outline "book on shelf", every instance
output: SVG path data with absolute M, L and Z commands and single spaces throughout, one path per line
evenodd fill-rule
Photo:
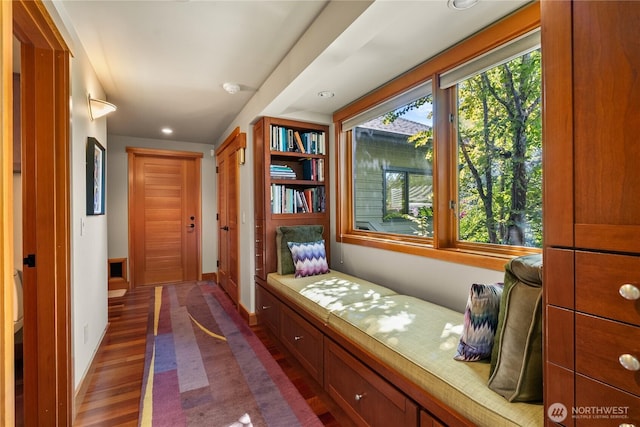
M 310 154 L 317 154 L 322 155 L 326 154 L 326 148 L 325 133 L 314 131 L 300 131 L 276 125 L 271 125 L 271 137 L 270 148 L 272 151 L 291 152 L 296 152 Z
M 271 184 L 271 212 L 275 214 L 298 213 L 302 213 L 325 212 L 325 194 L 324 187 L 317 187 L 300 190 L 280 184 Z
M 311 158 L 302 160 L 302 179 L 306 180 L 319 181 L 324 181 L 324 159 L 320 158 Z
M 296 142 L 297 148 L 298 146 L 298 151 L 302 153 L 306 153 L 306 150 L 303 143 L 299 133 L 298 131 L 294 131 L 294 137 Z

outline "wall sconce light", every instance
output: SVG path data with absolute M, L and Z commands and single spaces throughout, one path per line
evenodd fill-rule
M 479 0 L 448 0 L 448 5 L 451 9 L 458 10 L 463 10 L 468 9 L 477 4 Z
M 245 163 L 245 148 L 240 148 L 238 151 L 238 161 L 240 165 L 244 165 Z
M 114 111 L 118 108 L 113 104 L 106 101 L 92 98 L 90 94 L 88 96 L 88 101 L 90 117 L 92 121 L 96 119 L 104 116 Z

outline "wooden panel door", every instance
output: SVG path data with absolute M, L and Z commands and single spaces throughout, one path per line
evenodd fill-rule
M 218 237 L 218 248 L 217 277 L 218 283 L 231 297 L 235 303 L 237 300 L 237 292 L 229 287 L 228 280 L 229 264 L 228 260 L 229 244 L 229 228 L 227 223 L 228 209 L 228 199 L 227 195 L 228 191 L 228 164 L 229 160 L 226 152 L 221 152 L 216 157 L 216 167 L 218 182 L 218 212 L 217 216 L 219 228 Z
M 217 217 L 219 229 L 218 238 L 218 270 L 217 275 L 218 283 L 229 295 L 234 303 L 238 304 L 240 295 L 239 274 L 239 231 L 238 227 L 239 209 L 239 174 L 240 154 L 246 145 L 246 133 L 240 133 L 238 127 L 216 151 L 216 166 L 218 181 L 218 213 Z
M 145 285 L 194 280 L 201 278 L 200 265 L 200 162 L 201 153 L 196 153 L 195 157 L 169 152 L 133 152 L 134 148 L 129 155 L 134 159 L 129 161 L 130 175 L 130 238 L 132 266 L 131 277 L 134 285 Z

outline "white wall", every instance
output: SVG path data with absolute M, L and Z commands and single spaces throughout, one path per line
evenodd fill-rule
M 217 249 L 216 206 L 217 184 L 215 170 L 215 157 L 211 155 L 212 145 L 174 141 L 163 139 L 150 139 L 116 135 L 109 135 L 109 146 L 107 150 L 107 181 L 108 187 L 107 194 L 109 202 L 107 206 L 108 226 L 108 258 L 129 258 L 128 247 L 128 157 L 125 147 L 148 148 L 170 150 L 198 152 L 203 153 L 201 164 L 202 214 L 201 222 L 202 232 L 202 273 L 209 273 L 216 272 Z
M 107 219 L 105 215 L 86 215 L 86 143 L 89 136 L 96 138 L 108 150 L 108 143 L 106 135 L 107 119 L 103 118 L 92 122 L 88 116 L 87 94 L 104 99 L 104 93 L 86 56 L 76 51 L 71 61 L 72 108 L 71 145 L 71 205 L 72 291 L 72 329 L 74 364 L 74 386 L 78 387 L 89 367 L 106 329 L 108 316 L 107 301 Z M 106 201 L 107 207 L 109 202 L 107 197 Z
M 94 97 L 104 99 L 104 91 L 73 29 L 70 25 L 66 13 L 55 8 L 55 4 L 45 2 L 46 7 L 71 50 L 70 67 L 71 74 L 70 78 L 71 92 L 70 106 L 71 128 L 70 142 L 71 226 L 71 327 L 74 385 L 76 390 L 86 374 L 106 330 L 108 317 L 107 300 L 107 219 L 105 215 L 93 216 L 86 216 L 86 143 L 89 136 L 96 138 L 104 146 L 108 149 L 106 117 L 92 122 L 89 117 L 87 98 L 89 93 Z M 107 197 L 106 205 L 110 205 Z

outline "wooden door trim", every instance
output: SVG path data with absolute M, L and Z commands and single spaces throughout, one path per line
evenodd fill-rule
M 6 146 L 13 132 L 12 117 L 13 92 L 4 86 L 12 74 L 12 32 L 23 46 L 22 67 L 24 94 L 20 94 L 22 101 L 22 145 L 29 148 L 30 153 L 23 153 L 23 159 L 35 166 L 33 156 L 37 156 L 38 176 L 33 166 L 23 168 L 23 177 L 36 183 L 35 202 L 38 207 L 35 218 L 25 211 L 25 222 L 31 226 L 38 220 L 38 234 L 34 237 L 25 238 L 25 250 L 36 254 L 37 272 L 32 272 L 32 283 L 24 282 L 38 291 L 25 291 L 25 326 L 32 337 L 29 345 L 25 331 L 25 406 L 29 408 L 25 413 L 25 425 L 70 425 L 73 386 L 71 360 L 70 301 L 70 250 L 69 105 L 69 50 L 41 1 L 16 0 L 12 2 L 2 2 L 0 16 L 2 20 L 2 63 L 3 99 L 3 121 L 3 153 L 11 154 L 12 149 Z M 0 402 L 0 423 L 10 425 L 15 423 L 13 374 L 13 335 L 8 336 L 12 310 L 5 310 L 3 320 L 2 354 L 4 361 L 0 370 L 4 396 Z M 8 154 L 2 164 L 2 215 L 4 227 L 13 226 L 12 209 L 13 201 L 9 181 L 12 167 L 6 167 L 13 157 Z M 13 239 L 3 238 L 4 257 L 2 262 L 4 306 L 12 297 L 12 279 L 7 273 L 13 270 Z M 12 229 L 6 237 L 12 236 Z
M 203 153 L 186 151 L 179 151 L 131 147 L 125 147 L 128 154 L 128 243 L 130 288 L 136 287 L 135 278 L 135 246 L 134 242 L 136 213 L 134 199 L 134 172 L 135 161 L 137 157 L 151 157 L 171 159 L 199 160 L 203 158 Z M 198 280 L 202 279 L 202 231 L 201 227 L 202 221 L 202 215 L 201 168 L 200 161 L 196 161 L 196 174 L 197 178 L 195 191 L 198 196 L 196 200 L 197 222 L 197 228 L 198 232 L 197 237 L 196 251 L 198 271 Z
M 13 295 L 11 288 L 13 268 L 13 200 L 11 187 L 12 171 L 13 147 L 13 86 L 8 76 L 12 74 L 12 34 L 11 30 L 12 14 L 11 2 L 2 1 L 0 5 L 0 37 L 2 73 L 2 80 L 0 84 L 0 91 L 2 98 L 0 111 L 0 134 L 2 141 L 0 149 L 0 169 L 2 173 L 0 177 L 0 207 L 2 258 L 0 265 L 0 271 L 2 275 L 0 299 L 3 315 L 0 344 L 0 357 L 3 361 L 0 365 L 0 380 L 2 384 L 2 398 L 0 402 L 0 425 L 15 425 L 14 404 L 14 365 L 13 354 L 14 338 L 12 325 Z
M 227 148 L 234 143 L 236 144 L 233 146 L 234 152 L 241 148 L 246 149 L 246 133 L 241 134 L 239 127 L 236 127 L 219 147 L 215 151 L 216 156 Z M 237 140 L 236 139 L 240 134 L 241 138 Z

